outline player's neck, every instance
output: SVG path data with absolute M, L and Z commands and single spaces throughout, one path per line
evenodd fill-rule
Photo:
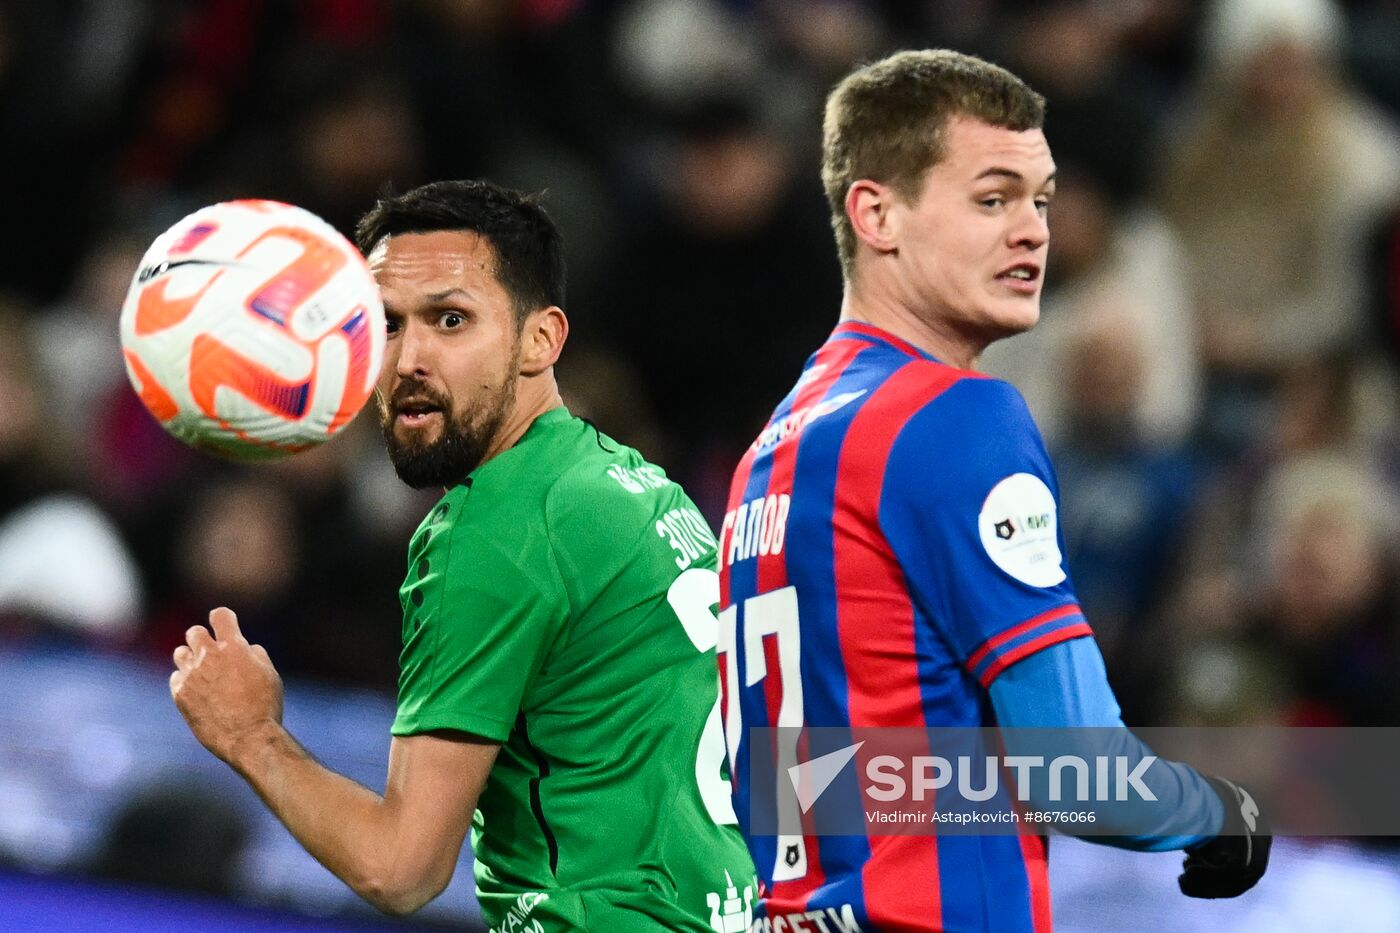
M 975 369 L 986 343 L 948 326 L 941 326 L 938 316 L 920 312 L 894 294 L 850 280 L 844 289 L 840 320 L 865 322 L 889 333 L 928 353 L 943 363 L 963 369 Z
M 525 434 L 539 416 L 563 404 L 552 368 L 533 376 L 522 377 L 517 385 L 517 394 L 510 412 L 501 426 L 483 462 L 513 447 Z

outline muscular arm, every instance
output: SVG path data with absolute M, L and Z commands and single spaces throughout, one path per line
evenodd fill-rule
M 438 895 L 450 881 L 476 802 L 500 745 L 463 734 L 427 734 L 393 738 L 384 796 L 322 766 L 307 753 L 284 728 L 269 728 L 232 764 L 308 852 L 362 897 L 384 912 L 399 915 L 414 912 Z
M 174 655 L 177 667 L 171 678 L 172 695 L 198 740 L 242 775 L 300 843 L 328 869 L 373 905 L 391 914 L 412 913 L 441 892 L 450 880 L 476 803 L 499 749 L 500 744 L 461 733 L 440 732 L 393 738 L 384 796 L 324 767 L 310 756 L 281 725 L 281 684 L 263 648 L 244 641 L 232 612 L 222 608 L 210 614 L 216 638 L 197 625 Z

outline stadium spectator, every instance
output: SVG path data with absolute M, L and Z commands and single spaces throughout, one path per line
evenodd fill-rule
M 1258 592 L 1247 593 L 1246 616 L 1251 630 L 1291 688 L 1294 696 L 1283 720 L 1298 725 L 1380 726 L 1396 723 L 1400 712 L 1400 604 L 1397 600 L 1394 532 L 1386 518 L 1396 512 L 1397 498 L 1366 465 L 1344 457 L 1316 455 L 1292 460 L 1273 473 L 1259 492 L 1264 569 Z
M 144 637 L 154 657 L 166 657 L 181 642 L 191 620 L 207 613 L 207 605 L 239 604 L 249 634 L 280 654 L 302 659 L 310 646 L 303 645 L 310 626 L 286 625 L 287 618 L 299 618 L 308 609 L 315 609 L 315 593 L 297 588 L 307 546 L 302 526 L 297 523 L 293 499 L 266 477 L 243 472 L 209 481 L 201 489 L 186 490 L 170 550 L 164 556 L 164 565 L 173 570 L 173 579 L 158 580 L 164 598 L 154 608 Z
M 730 467 L 763 417 L 760 400 L 780 393 L 825 325 L 812 312 L 836 286 L 838 271 L 829 254 L 815 191 L 799 178 L 794 149 L 746 99 L 702 100 L 680 118 L 667 160 L 657 174 L 659 209 L 636 224 L 614 254 L 605 320 L 608 341 L 636 368 L 668 432 L 672 462 L 662 464 L 684 478 L 707 516 L 720 513 Z M 742 342 L 729 339 L 737 329 L 747 334 Z
M 1400 186 L 1400 137 L 1384 114 L 1350 88 L 1338 61 L 1344 31 L 1341 10 L 1330 0 L 1217 0 L 1206 23 L 1204 67 L 1183 115 L 1170 129 L 1158 198 L 1185 246 L 1189 282 L 1200 314 L 1199 345 L 1212 378 L 1207 427 L 1211 437 L 1227 449 L 1262 432 L 1268 393 L 1282 368 L 1337 350 L 1353 350 L 1363 335 L 1364 239 L 1381 212 L 1394 203 Z
M 0 327 L 8 337 L 0 343 L 0 633 L 19 638 L 62 638 L 92 645 L 121 645 L 130 639 L 139 624 L 144 601 L 138 567 L 114 521 L 84 491 L 77 471 L 64 455 L 61 433 L 50 429 L 49 407 L 44 401 L 51 396 L 35 350 L 31 322 L 13 305 L 0 310 Z
M 1109 315 L 1078 333 L 1059 358 L 1067 405 L 1063 432 L 1049 446 L 1060 483 L 1067 564 L 1074 568 L 1075 587 L 1114 677 L 1119 700 L 1131 721 L 1152 723 L 1151 688 L 1156 679 L 1157 642 L 1171 635 L 1152 625 L 1157 609 L 1178 579 L 1181 546 L 1191 526 L 1195 504 L 1208 475 L 1205 463 L 1189 443 L 1154 438 L 1144 432 L 1139 415 L 1153 343 L 1142 338 L 1143 330 L 1121 316 Z
M 72 415 L 51 426 L 55 442 L 78 454 L 74 468 L 90 473 L 83 479 L 101 491 L 122 481 L 108 470 L 92 468 L 105 462 L 104 452 L 95 446 L 103 410 L 113 396 L 129 394 L 116 321 L 136 267 L 157 230 L 119 229 L 98 238 L 79 265 L 73 286 L 60 301 L 42 310 L 35 320 L 33 345 L 38 365 L 44 372 L 66 374 L 51 387 L 53 405 Z
M 87 867 L 94 876 L 112 881 L 186 891 L 206 895 L 229 897 L 236 892 L 239 858 L 244 855 L 250 828 L 242 812 L 233 804 L 205 788 L 172 782 L 141 788 L 115 812 L 101 848 Z
M 1147 152 L 1153 120 L 1165 93 L 1152 76 L 1124 53 L 1132 15 L 1118 5 L 1086 0 L 1033 0 L 1016 4 L 1008 11 L 1002 40 L 1005 64 L 1042 90 L 1053 104 L 1053 119 L 1047 120 L 1046 137 L 1054 151 L 1091 166 L 1093 178 L 1115 204 L 1130 204 L 1143 193 Z

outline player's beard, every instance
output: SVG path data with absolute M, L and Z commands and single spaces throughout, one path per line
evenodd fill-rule
M 515 403 L 520 346 L 516 342 L 502 384 L 487 394 L 467 410 L 454 413 L 450 402 L 418 380 L 406 379 L 397 386 L 388 406 L 381 406 L 381 428 L 389 456 L 399 478 L 411 488 L 451 487 L 463 479 L 483 462 Z M 433 441 L 423 441 L 415 435 L 403 440 L 395 434 L 394 428 L 398 402 L 410 398 L 427 400 L 441 410 L 443 421 L 441 433 Z

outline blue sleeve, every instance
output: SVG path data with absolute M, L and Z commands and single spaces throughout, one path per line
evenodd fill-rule
M 1086 638 L 1064 642 L 1037 653 L 1007 669 L 989 688 L 1008 754 L 1046 753 L 1052 743 L 1056 754 L 1075 754 L 1091 761 L 1098 756 L 1125 757 L 1131 770 L 1152 752 L 1124 726 L 1096 642 Z M 1118 835 L 1103 835 L 1104 823 L 1095 827 L 1096 835 L 1084 835 L 1085 839 L 1126 849 L 1153 851 L 1188 848 L 1217 836 L 1223 823 L 1223 806 L 1217 794 L 1196 770 L 1185 764 L 1156 760 L 1143 774 L 1143 780 L 1158 800 L 1149 806 L 1100 807 L 1098 812 L 1110 820 Z M 1049 803 L 1046 786 L 1031 783 L 1032 800 L 1042 809 L 1064 809 L 1064 803 Z M 1059 827 L 1072 832 L 1076 823 Z
M 1020 394 L 1000 380 L 968 377 L 956 383 L 909 418 L 892 445 L 882 484 L 879 523 L 908 581 L 915 602 L 971 674 L 985 687 L 1012 664 L 1051 645 L 1090 634 L 1065 568 L 1058 516 L 1058 485 L 1041 437 Z

